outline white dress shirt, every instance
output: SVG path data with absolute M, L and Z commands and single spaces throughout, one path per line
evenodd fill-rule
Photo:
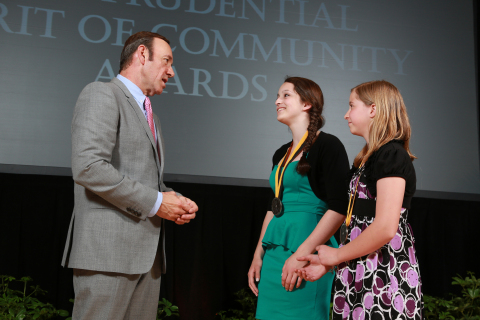
M 147 116 L 147 112 L 144 107 L 144 102 L 146 98 L 141 89 L 131 81 L 122 75 L 119 74 L 115 77 L 119 80 L 125 85 L 132 95 L 143 113 L 148 122 Z M 160 192 L 158 192 L 157 200 L 154 206 L 148 215 L 150 217 L 154 216 L 158 211 L 160 207 L 163 200 L 163 194 Z M 155 141 L 157 141 L 157 131 L 155 125 Z

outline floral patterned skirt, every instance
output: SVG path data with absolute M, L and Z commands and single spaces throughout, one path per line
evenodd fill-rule
M 421 320 L 423 307 L 419 266 L 415 255 L 414 238 L 410 225 L 406 222 L 407 210 L 402 209 L 399 226 L 395 237 L 388 243 L 378 250 L 366 256 L 339 265 L 334 284 L 333 319 L 338 320 L 342 319 L 361 320 L 395 320 L 399 319 L 406 320 Z M 374 218 L 353 216 L 349 229 L 349 237 L 347 241 L 351 241 L 355 238 L 373 222 Z

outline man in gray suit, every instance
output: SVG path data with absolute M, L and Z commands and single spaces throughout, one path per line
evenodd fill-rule
M 168 79 L 174 76 L 172 52 L 168 40 L 162 36 L 152 32 L 139 32 L 128 38 L 121 53 L 120 74 L 109 83 L 94 82 L 86 86 L 80 95 L 75 108 L 72 125 L 72 170 L 75 183 L 75 205 L 66 244 L 62 265 L 74 268 L 74 280 L 75 298 L 73 319 L 155 319 L 160 289 L 160 275 L 165 272 L 164 243 L 164 219 L 180 224 L 187 223 L 194 218 L 198 208 L 195 203 L 166 187 L 163 182 L 163 174 L 165 153 L 159 118 L 152 113 L 149 96 L 162 93 Z

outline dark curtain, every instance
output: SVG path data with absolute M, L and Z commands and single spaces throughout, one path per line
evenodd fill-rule
M 267 207 L 267 201 L 270 190 L 265 188 L 240 187 L 230 186 L 172 183 L 168 183 L 170 187 L 195 201 L 200 208 L 196 218 L 187 225 L 179 226 L 170 222 L 166 231 L 167 275 L 163 283 L 161 295 L 174 302 L 179 307 L 182 319 L 212 319 L 216 312 L 227 309 L 232 305 L 233 293 L 247 286 L 247 274 L 259 236 L 261 228 Z
M 180 226 L 167 222 L 167 273 L 162 279 L 161 295 L 180 307 L 181 320 L 213 319 L 216 312 L 233 307 L 233 293 L 247 286 L 247 274 L 265 214 L 269 189 L 261 188 L 180 183 L 166 183 L 171 187 L 196 201 L 200 209 L 196 219 L 187 225 Z M 45 300 L 62 309 L 71 310 L 72 304 L 67 300 L 74 298 L 71 270 L 62 268 L 60 264 L 73 205 L 73 182 L 71 177 L 28 175 L 0 174 L 0 239 L 1 243 L 0 274 L 12 275 L 16 277 L 31 276 L 36 284 L 48 291 Z M 458 291 L 451 283 L 451 277 L 457 274 L 465 276 L 467 271 L 473 271 L 480 275 L 477 241 L 478 234 L 476 229 L 480 222 L 480 202 L 476 202 L 414 198 L 409 217 L 416 239 L 416 248 L 420 265 L 424 293 L 439 296 Z
M 43 289 L 49 291 L 44 299 L 58 308 L 68 310 L 72 308 L 72 304 L 67 300 L 74 298 L 71 270 L 62 268 L 60 264 L 73 206 L 73 181 L 71 177 L 2 174 L 0 178 L 0 274 L 12 275 L 18 279 L 24 276 L 33 277 L 34 285 L 38 284 Z

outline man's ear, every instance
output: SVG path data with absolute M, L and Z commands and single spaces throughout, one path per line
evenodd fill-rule
M 373 104 L 369 107 L 371 107 L 371 109 L 369 113 L 370 118 L 374 119 L 373 118 L 375 117 L 376 113 L 376 106 L 377 105 Z
M 140 64 L 144 65 L 147 59 L 148 59 L 148 55 L 149 53 L 147 48 L 143 45 L 139 45 L 139 46 L 136 51 L 135 56 L 136 54 L 138 61 L 139 59 Z

